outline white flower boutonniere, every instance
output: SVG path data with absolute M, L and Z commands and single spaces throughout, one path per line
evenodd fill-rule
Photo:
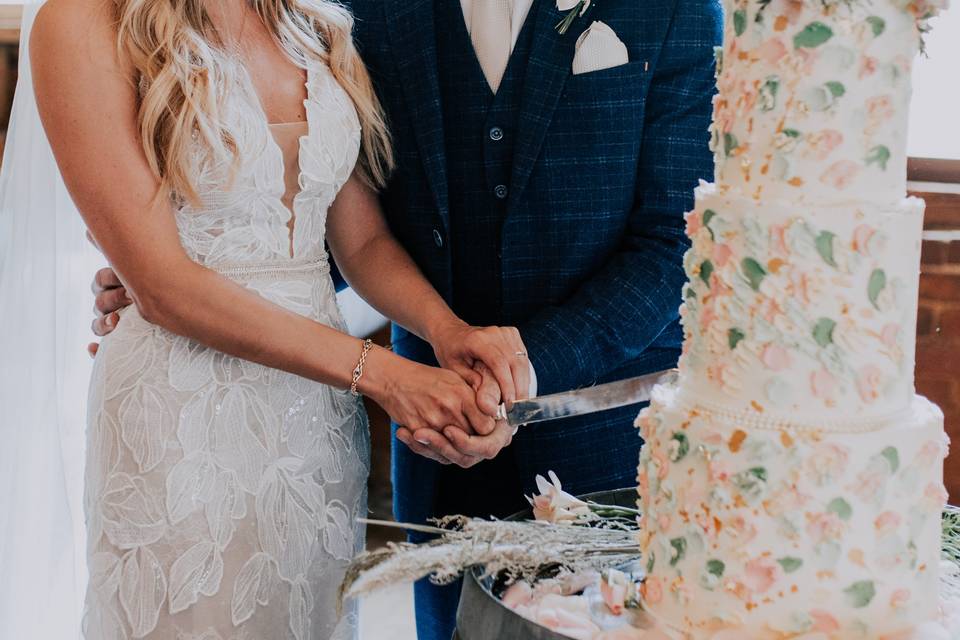
M 576 19 L 583 16 L 591 6 L 593 0 L 557 0 L 557 6 L 558 10 L 568 12 L 561 22 L 556 26 L 557 30 L 561 35 L 565 34 Z

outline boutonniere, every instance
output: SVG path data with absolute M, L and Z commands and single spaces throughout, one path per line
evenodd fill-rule
M 569 29 L 575 20 L 585 14 L 592 4 L 592 0 L 557 0 L 557 7 L 559 11 L 568 11 L 564 18 L 557 24 L 556 29 L 561 35 L 566 34 Z

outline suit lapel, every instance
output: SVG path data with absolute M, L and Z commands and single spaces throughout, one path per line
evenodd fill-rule
M 517 141 L 514 152 L 513 171 L 511 189 L 511 203 L 517 199 L 526 187 L 535 163 L 538 157 L 564 87 L 571 70 L 575 46 L 580 30 L 572 28 L 564 35 L 557 33 L 556 26 L 563 16 L 553 0 L 540 0 L 536 14 L 529 17 L 535 20 L 533 40 L 523 86 L 517 132 Z
M 384 0 L 388 28 L 395 57 L 400 80 L 410 112 L 412 126 L 415 132 L 428 181 L 437 206 L 445 221 L 448 217 L 449 209 L 443 125 L 438 74 L 433 0 Z

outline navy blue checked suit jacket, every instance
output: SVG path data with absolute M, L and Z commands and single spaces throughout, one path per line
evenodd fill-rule
M 595 0 L 588 14 L 562 36 L 554 28 L 563 15 L 552 0 L 543 0 L 531 11 L 534 33 L 521 102 L 507 211 L 502 227 L 502 306 L 499 324 L 518 326 L 536 371 L 541 395 L 675 366 L 682 336 L 677 317 L 685 277 L 681 261 L 686 248 L 683 213 L 691 208 L 696 181 L 713 176 L 708 130 L 715 83 L 713 57 L 723 31 L 719 0 Z M 355 39 L 386 109 L 399 167 L 381 198 L 392 231 L 431 282 L 448 301 L 453 300 L 449 229 L 449 197 L 438 67 L 436 39 L 433 0 L 353 0 L 348 3 L 356 18 Z M 555 469 L 570 490 L 583 491 L 634 484 L 639 439 L 630 426 L 636 408 L 590 419 L 578 419 L 521 430 L 513 446 L 521 478 L 532 484 L 533 474 Z M 396 516 L 415 521 L 431 516 L 437 467 L 395 443 Z M 571 75 L 576 39 L 596 19 L 611 26 L 628 48 L 630 64 L 582 75 Z M 401 355 L 432 363 L 432 349 L 397 326 L 393 344 Z

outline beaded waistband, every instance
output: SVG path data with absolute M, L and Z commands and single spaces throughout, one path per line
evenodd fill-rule
M 307 275 L 323 275 L 329 272 L 330 268 L 328 259 L 324 256 L 308 258 L 244 263 L 228 263 L 217 265 L 210 265 L 209 268 L 233 280 L 259 280 L 270 279 L 279 280 L 290 276 Z

